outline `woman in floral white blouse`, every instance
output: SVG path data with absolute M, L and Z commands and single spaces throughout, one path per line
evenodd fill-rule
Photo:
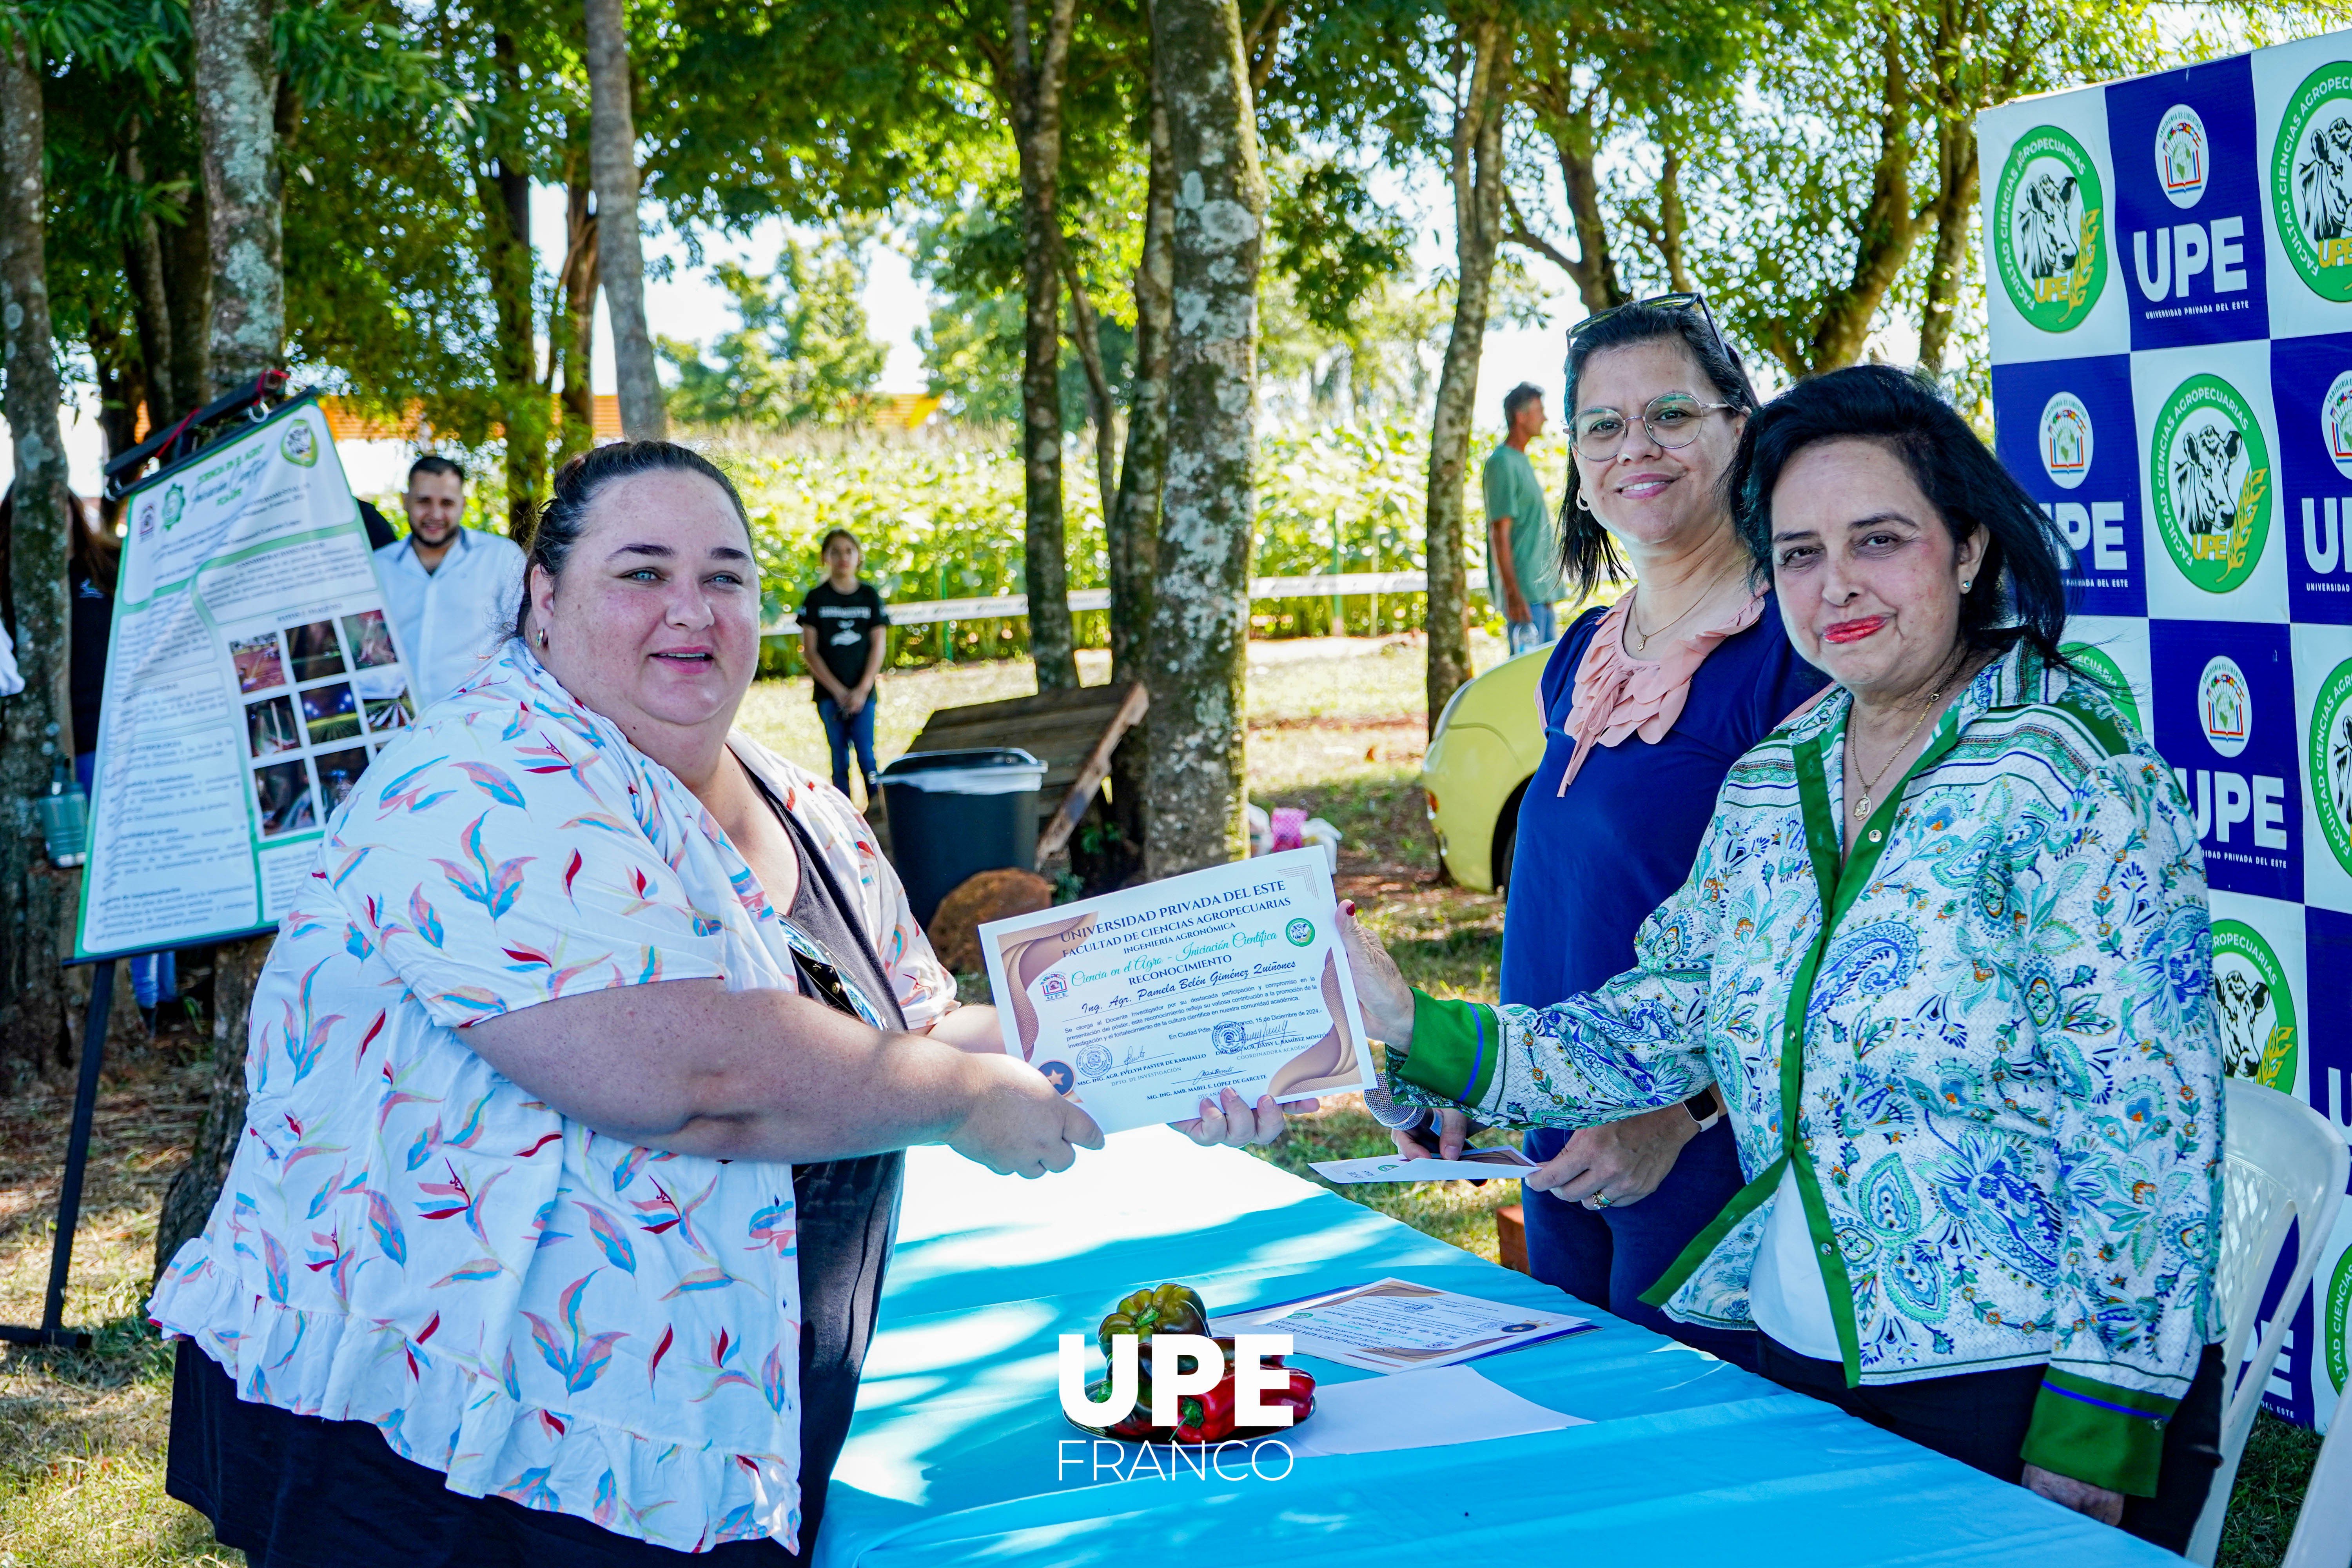
M 329 823 L 318 867 L 288 913 L 253 1001 L 246 1133 L 207 1229 L 169 1264 L 149 1310 L 179 1345 L 167 1486 L 258 1568 L 621 1567 L 709 1551 L 725 1562 L 801 1563 L 814 1546 L 829 1471 L 845 1434 L 890 1247 L 905 1146 L 940 1141 L 999 1171 L 1040 1175 L 1101 1141 L 1091 1121 L 1003 1050 L 991 1008 L 961 1008 L 865 824 L 838 792 L 730 729 L 758 662 L 761 593 L 742 504 L 719 471 L 681 446 L 606 446 L 567 465 L 537 526 L 517 637 L 381 754 Z M 1273 1136 L 1281 1121 L 1270 1100 L 1188 1124 L 1202 1142 Z
M 1674 1104 L 1716 1081 L 1737 1129 L 1747 1185 L 1645 1298 L 1684 1321 L 1760 1330 L 1765 1375 L 2176 1551 L 2187 1542 L 2217 1461 L 2221 1330 L 2213 1300 L 2222 1137 L 2222 1059 L 2209 996 L 2209 912 L 2195 820 L 2170 772 L 2097 682 L 2063 658 L 2062 547 L 2021 489 L 1931 388 L 1886 367 L 1856 367 L 1802 384 L 1753 416 L 1730 478 L 1739 525 L 1799 651 L 1836 684 L 1734 764 L 1688 883 L 1645 922 L 1633 971 L 1547 1009 L 1439 1002 L 1405 987 L 1381 950 L 1354 930 L 1360 992 L 1402 1099 L 1465 1108 L 1483 1122 L 1575 1127 Z

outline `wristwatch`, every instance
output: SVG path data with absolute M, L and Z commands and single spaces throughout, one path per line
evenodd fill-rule
M 1711 1130 L 1721 1119 L 1724 1113 L 1722 1100 L 1716 1087 L 1712 1085 L 1684 1102 L 1685 1109 L 1696 1123 L 1698 1131 L 1702 1132 Z

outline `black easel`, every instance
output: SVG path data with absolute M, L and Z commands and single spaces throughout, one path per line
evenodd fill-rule
M 86 1350 L 93 1343 L 90 1333 L 62 1327 L 65 1293 L 68 1286 L 118 961 L 138 954 L 120 952 L 69 960 L 67 966 L 94 964 L 73 1114 L 59 1195 L 50 1271 L 39 1327 L 0 1324 L 0 1342 Z M 214 428 L 228 419 L 264 417 L 272 400 L 284 396 L 289 373 L 275 368 L 261 374 L 255 381 L 198 410 L 107 464 L 104 470 L 106 498 L 119 499 L 151 459 L 160 463 L 159 473 L 194 456 L 226 431 Z M 266 927 L 208 940 L 203 945 L 238 940 L 275 929 Z

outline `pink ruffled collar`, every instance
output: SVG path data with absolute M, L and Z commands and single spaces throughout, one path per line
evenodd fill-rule
M 1594 745 L 1617 746 L 1633 733 L 1654 744 L 1670 732 L 1683 710 L 1692 677 L 1719 642 L 1758 622 L 1765 598 L 1760 591 L 1730 615 L 1661 642 L 1661 656 L 1654 660 L 1636 660 L 1623 651 L 1622 642 L 1632 594 L 1612 605 L 1595 629 L 1574 677 L 1572 719 L 1568 731 L 1575 746 L 1557 793 L 1563 796 Z

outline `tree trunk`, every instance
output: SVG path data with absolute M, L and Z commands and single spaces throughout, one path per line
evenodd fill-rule
M 1896 23 L 1889 20 L 1883 41 L 1884 80 L 1879 147 L 1871 204 L 1862 217 L 1853 279 L 1827 299 L 1801 359 L 1781 356 L 1793 375 L 1814 374 L 1854 363 L 1865 348 L 1872 318 L 1907 262 L 1923 225 L 1923 216 L 1912 209 L 1909 182 L 1913 100 L 1904 60 L 1902 35 Z
M 534 297 L 534 256 L 529 230 L 530 180 L 524 171 L 500 157 L 488 174 L 476 178 L 477 196 L 483 212 L 483 261 L 499 323 L 494 355 L 504 439 L 503 463 L 509 536 L 527 548 L 546 470 L 551 414 L 545 388 L 539 379 Z
M 1118 460 L 1113 401 L 1100 349 L 1098 321 L 1074 262 L 1065 252 L 1063 265 L 1071 297 L 1070 337 L 1079 354 L 1086 375 L 1096 433 L 1095 446 L 1099 507 L 1107 524 L 1114 510 L 1118 482 Z
M 16 28 L 0 42 L 0 411 L 11 431 L 15 468 L 7 567 L 16 658 L 26 684 L 22 694 L 0 701 L 0 1074 L 46 1070 L 68 1059 L 72 995 L 61 963 L 69 953 L 79 873 L 52 869 L 29 801 L 47 793 L 58 765 L 70 765 L 69 609 L 67 583 L 70 495 L 58 417 L 59 398 L 46 273 L 43 72 L 26 29 Z
M 1172 331 L 1172 244 L 1175 191 L 1166 104 L 1156 68 L 1150 70 L 1149 170 L 1144 226 L 1134 285 L 1136 325 L 1126 437 L 1118 489 L 1105 527 L 1110 595 L 1109 636 L 1113 682 L 1145 679 L 1162 492 L 1169 439 L 1168 393 Z M 1148 780 L 1150 721 L 1148 712 L 1112 755 L 1111 816 L 1124 840 L 1139 854 L 1149 838 Z
M 173 398 L 169 413 L 174 420 L 203 405 L 210 382 L 210 325 L 214 288 L 211 252 L 209 205 L 200 182 L 190 184 L 183 222 L 160 227 L 165 303 L 171 325 L 171 382 Z
M 158 1276 L 184 1242 L 204 1231 L 243 1132 L 247 1104 L 247 1020 L 255 986 L 272 943 L 267 938 L 219 946 L 215 965 L 215 1002 L 211 1046 L 214 1069 L 210 1096 L 187 1163 L 173 1176 L 164 1196 L 156 1233 L 154 1271 Z
M 576 168 L 567 181 L 566 251 L 559 279 L 559 314 L 551 332 L 552 352 L 560 367 L 562 423 L 556 460 L 562 462 L 589 449 L 593 444 L 594 405 L 593 384 L 593 313 L 598 280 L 597 226 L 590 207 L 591 187 L 576 177 Z
M 1978 202 L 1979 166 L 1975 139 L 1968 121 L 1948 124 L 1942 132 L 1939 162 L 1942 176 L 1936 217 L 1936 237 L 1926 282 L 1919 332 L 1919 363 L 1931 374 L 1941 373 L 1967 265 L 1968 228 Z
M 1490 15 L 1468 26 L 1465 40 L 1474 52 L 1465 86 L 1454 114 L 1451 174 L 1456 217 L 1457 289 L 1455 309 L 1434 405 L 1428 473 L 1425 536 L 1427 597 L 1427 721 L 1432 729 L 1455 689 L 1470 679 L 1464 481 L 1494 265 L 1502 230 L 1504 169 L 1502 136 L 1515 36 L 1509 20 Z
M 1153 700 L 1147 795 L 1152 805 L 1146 865 L 1154 878 L 1231 861 L 1247 852 L 1242 820 L 1246 786 L 1244 700 L 1249 568 L 1252 555 L 1258 278 L 1263 247 L 1265 195 L 1236 0 L 1157 0 L 1154 60 L 1166 96 L 1172 170 L 1179 183 L 1173 208 L 1169 440 L 1149 669 Z
M 587 67 L 591 89 L 591 169 L 596 199 L 601 276 L 614 336 L 618 398 L 625 436 L 632 441 L 667 439 L 667 410 L 646 315 L 639 216 L 640 181 L 635 149 L 630 60 L 624 0 L 586 0 Z M 610 266 L 602 265 L 602 251 L 611 251 Z
M 1062 245 L 1058 223 L 1058 176 L 1061 150 L 1061 96 L 1076 0 L 1049 0 L 1042 49 L 1033 49 L 1026 0 L 1010 0 L 1011 95 L 1022 192 L 1024 300 L 1024 353 L 1022 381 L 1024 492 L 1024 571 L 1031 647 L 1040 691 L 1066 689 L 1079 685 L 1067 603 L 1066 547 L 1062 500 L 1059 353 L 1061 338 L 1057 266 Z
M 145 368 L 144 389 L 150 430 L 159 429 L 186 409 L 173 379 L 175 366 L 172 316 L 167 298 L 162 237 L 152 213 L 142 209 L 134 219 L 132 238 L 124 246 L 125 273 L 130 288 L 141 355 Z M 147 184 L 135 119 L 125 151 L 125 173 L 132 184 L 143 191 Z
M 276 120 L 279 89 L 272 37 L 277 0 L 191 0 L 194 88 L 204 145 L 203 168 L 213 285 L 208 338 L 208 398 L 236 389 L 279 364 L 285 327 L 282 252 L 282 190 Z

